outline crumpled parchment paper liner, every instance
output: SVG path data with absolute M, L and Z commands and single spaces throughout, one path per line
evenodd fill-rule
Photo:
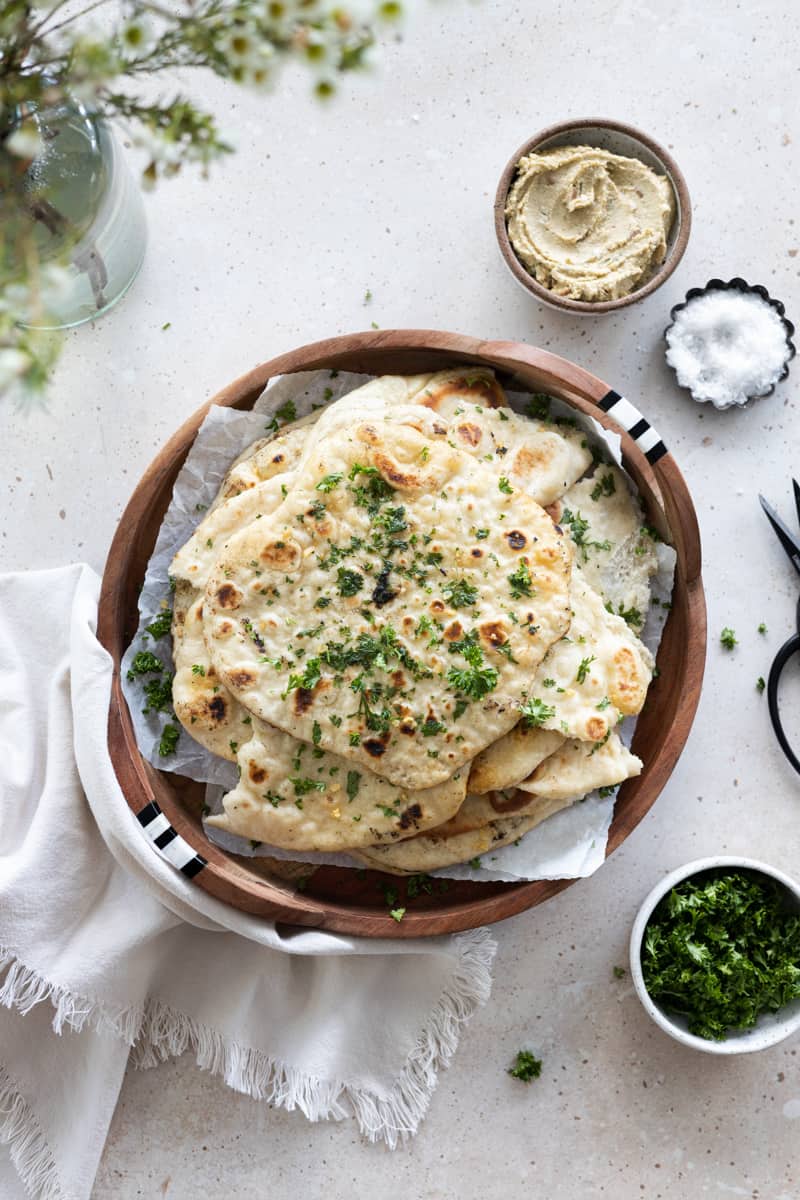
M 150 649 L 172 673 L 171 638 L 154 639 L 144 628 L 170 604 L 169 566 L 175 553 L 186 542 L 215 497 L 231 462 L 247 447 L 268 432 L 275 414 L 291 403 L 298 418 L 309 413 L 312 408 L 339 398 L 368 380 L 367 376 L 323 370 L 286 376 L 271 382 L 249 413 L 212 406 L 179 474 L 148 566 L 139 602 L 140 616 L 138 631 L 122 660 L 123 689 L 132 717 L 140 753 L 157 769 L 171 771 L 208 784 L 206 804 L 210 812 L 222 811 L 221 797 L 237 783 L 237 767 L 202 748 L 182 728 L 174 754 L 162 756 L 158 750 L 166 723 L 178 724 L 171 714 L 141 712 L 145 702 L 142 676 L 128 681 L 126 673 L 137 650 Z M 432 874 L 455 879 L 508 881 L 588 877 L 604 862 L 608 831 L 613 815 L 614 797 L 594 793 L 547 819 L 516 844 L 486 853 L 478 866 L 456 865 Z M 295 861 L 353 867 L 359 865 L 347 855 L 289 851 L 263 844 L 255 848 L 246 840 L 205 825 L 206 836 L 222 848 L 246 856 L 256 855 Z M 671 547 L 659 545 L 659 573 L 653 578 L 653 601 L 642 636 L 652 653 L 657 652 L 669 602 L 674 578 L 675 554 Z M 621 467 L 620 439 L 558 399 L 551 400 L 551 414 L 573 418 L 592 440 L 602 443 L 615 462 Z M 509 404 L 523 412 L 530 395 L 508 392 Z M 619 732 L 629 746 L 637 723 L 629 717 Z M 285 412 L 277 423 L 284 424 L 287 418 Z

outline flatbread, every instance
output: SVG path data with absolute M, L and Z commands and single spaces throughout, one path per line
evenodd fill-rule
M 477 755 L 471 765 L 468 784 L 468 793 L 478 795 L 513 787 L 531 774 L 540 763 L 556 751 L 565 739 L 561 732 L 528 726 L 525 721 L 520 721 L 513 729 Z
M 650 579 L 658 569 L 657 545 L 653 530 L 647 525 L 639 499 L 632 495 L 625 476 L 616 466 L 599 464 L 591 476 L 580 480 L 567 490 L 554 507 L 553 515 L 579 542 L 577 559 L 587 580 L 616 614 L 623 616 L 637 632 L 641 630 L 650 604 Z
M 642 761 L 625 747 L 616 733 L 611 733 L 607 741 L 600 743 L 588 743 L 571 739 L 564 742 L 561 748 L 540 764 L 530 777 L 518 785 L 520 790 L 550 800 L 562 800 L 579 798 L 598 788 L 612 787 L 640 774 L 643 766 Z
M 237 493 L 213 508 L 199 524 L 190 538 L 173 558 L 170 568 L 171 577 L 189 582 L 194 588 L 204 589 L 210 572 L 224 545 L 232 536 L 252 521 L 274 512 L 282 502 L 292 478 L 292 472 L 284 472 Z
M 315 412 L 282 427 L 278 431 L 251 444 L 233 462 L 227 473 L 217 496 L 211 507 L 210 512 L 226 501 L 292 468 L 298 461 L 308 436 L 310 426 L 316 423 L 319 414 Z
M 561 732 L 564 736 L 590 742 L 601 742 L 624 716 L 638 714 L 643 706 L 654 667 L 652 655 L 621 617 L 608 613 L 600 595 L 589 586 L 583 573 L 576 565 L 573 570 L 570 593 L 573 616 L 568 633 L 553 646 L 541 665 L 529 690 L 528 710 L 533 709 L 542 728 Z
M 173 655 L 175 670 L 172 688 L 174 710 L 177 718 L 192 738 L 213 753 L 235 762 L 238 747 L 252 737 L 252 717 L 222 684 L 208 655 L 203 634 L 202 612 L 203 592 L 198 592 L 186 611 L 179 632 L 173 616 Z
M 321 746 L 380 773 L 398 786 L 418 788 L 442 781 L 517 722 L 519 699 L 548 649 L 569 625 L 571 543 L 539 505 L 458 449 L 427 439 L 411 427 L 366 421 L 325 439 L 300 473 L 286 501 L 274 515 L 253 523 L 229 542 L 209 579 L 204 607 L 205 638 L 221 680 L 243 704 L 263 719 L 310 742 L 315 721 L 321 726 Z
M 369 868 L 393 874 L 425 873 L 475 859 L 518 840 L 553 814 L 570 805 L 570 801 L 541 799 L 537 797 L 521 811 L 469 830 L 449 835 L 434 831 L 383 847 L 375 846 L 357 852 L 354 857 Z
M 477 369 L 444 371 L 432 376 L 416 396 L 417 401 L 436 412 L 449 423 L 448 436 L 459 448 L 481 460 L 493 463 L 498 474 L 505 475 L 513 485 L 523 488 L 534 499 L 542 505 L 551 504 L 579 479 L 592 462 L 592 454 L 584 434 L 579 430 L 520 415 L 508 406 L 503 390 L 490 371 Z
M 396 787 L 373 772 L 354 767 L 350 761 L 308 744 L 253 718 L 253 737 L 239 748 L 240 781 L 236 788 L 223 798 L 224 814 L 208 818 L 208 824 L 230 833 L 286 849 L 326 851 L 330 852 L 413 836 L 417 832 L 440 824 L 458 810 L 465 796 L 467 771 L 463 771 L 439 784 L 416 792 Z

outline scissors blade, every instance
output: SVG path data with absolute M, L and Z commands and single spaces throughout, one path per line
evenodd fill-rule
M 797 480 L 793 478 L 792 480 L 795 503 L 798 518 L 798 522 L 800 525 L 800 485 Z
M 759 494 L 759 498 L 762 508 L 771 524 L 775 533 L 796 571 L 800 574 L 800 544 L 773 508 L 768 503 L 763 496 Z

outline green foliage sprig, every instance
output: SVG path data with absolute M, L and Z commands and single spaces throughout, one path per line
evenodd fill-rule
M 6 0 L 0 7 L 0 394 L 14 385 L 30 391 L 41 390 L 58 353 L 58 339 L 29 326 L 47 325 L 48 304 L 69 279 L 56 261 L 40 262 L 34 232 L 37 222 L 63 235 L 64 217 L 39 194 L 33 200 L 26 182 L 42 148 L 42 113 L 75 100 L 100 117 L 123 122 L 132 141 L 147 153 L 142 183 L 149 188 L 194 162 L 206 173 L 210 163 L 233 151 L 213 115 L 170 87 L 169 94 L 153 98 L 151 85 L 142 92 L 143 81 L 176 70 L 204 68 L 231 82 L 263 92 L 274 88 L 284 62 L 296 61 L 311 70 L 314 92 L 321 100 L 333 95 L 340 75 L 365 66 L 381 24 L 401 17 L 401 5 L 395 0 L 246 0 L 175 0 L 168 5 L 149 0 L 54 0 L 36 5 L 22 0 Z M 61 236 L 62 262 L 69 258 Z

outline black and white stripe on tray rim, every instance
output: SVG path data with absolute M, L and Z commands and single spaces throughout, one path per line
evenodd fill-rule
M 657 432 L 630 401 L 612 389 L 598 402 L 598 406 L 616 420 L 633 439 L 652 466 L 667 453 L 667 449 Z
M 156 801 L 152 801 L 137 814 L 137 818 L 145 833 L 163 858 L 189 878 L 193 878 L 208 865 L 206 860 L 193 849 L 177 832 L 169 823 Z

